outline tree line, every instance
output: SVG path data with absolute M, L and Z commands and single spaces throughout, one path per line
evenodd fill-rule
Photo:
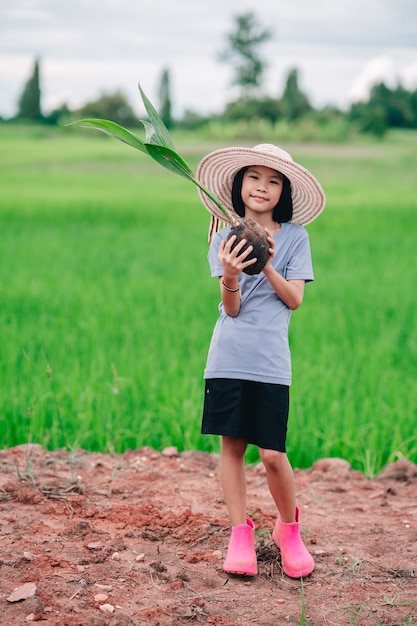
M 232 84 L 238 88 L 238 95 L 236 99 L 228 103 L 220 114 L 202 117 L 198 112 L 187 110 L 181 119 L 173 119 L 169 69 L 165 68 L 161 74 L 158 93 L 159 99 L 158 110 L 168 129 L 174 126 L 195 129 L 214 119 L 220 122 L 237 123 L 243 120 L 264 120 L 272 124 L 282 121 L 294 123 L 307 119 L 318 125 L 324 125 L 336 120 L 342 120 L 350 124 L 360 132 L 382 137 L 389 128 L 417 129 L 417 90 L 407 91 L 400 83 L 394 88 L 390 88 L 382 82 L 373 86 L 366 101 L 353 103 L 347 112 L 334 107 L 314 108 L 299 85 L 298 68 L 292 68 L 288 73 L 282 94 L 276 98 L 262 94 L 262 81 L 268 63 L 260 53 L 262 45 L 272 37 L 272 31 L 263 28 L 252 11 L 235 17 L 233 28 L 227 36 L 225 49 L 219 55 L 219 61 L 232 64 L 233 74 Z M 139 121 L 125 95 L 119 91 L 101 95 L 96 99 L 86 103 L 77 110 L 71 110 L 65 103 L 47 115 L 43 115 L 41 107 L 40 61 L 36 58 L 31 76 L 25 85 L 19 98 L 17 115 L 10 121 L 23 120 L 57 125 L 65 121 L 82 117 L 94 117 L 110 119 L 124 126 L 136 127 Z

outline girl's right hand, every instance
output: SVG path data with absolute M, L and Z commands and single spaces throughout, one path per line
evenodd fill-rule
M 236 240 L 236 235 L 234 235 L 227 241 L 223 240 L 220 245 L 219 250 L 218 257 L 222 264 L 224 270 L 223 275 L 225 278 L 238 276 L 245 268 L 257 262 L 256 258 L 246 261 L 247 256 L 254 250 L 252 245 L 248 246 L 246 250 L 242 251 L 246 243 L 246 239 L 242 239 L 232 250 L 233 245 Z

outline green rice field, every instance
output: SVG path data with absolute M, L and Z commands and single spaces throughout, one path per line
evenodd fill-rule
M 219 451 L 218 438 L 200 435 L 204 364 L 219 300 L 218 281 L 211 279 L 206 261 L 208 216 L 192 183 L 171 174 L 140 153 L 93 130 L 27 128 L 2 125 L 0 129 L 0 313 L 1 335 L 0 366 L 0 449 L 31 441 L 52 449 L 61 447 L 113 453 L 144 446 Z M 316 280 L 307 286 L 303 306 L 293 314 L 290 333 L 293 358 L 293 378 L 288 444 L 289 457 L 294 467 L 307 468 L 321 457 L 340 456 L 368 475 L 374 475 L 386 464 L 403 456 L 417 462 L 417 294 L 416 290 L 417 240 L 417 134 L 397 132 L 380 142 L 363 139 L 344 144 L 282 144 L 294 157 L 317 176 L 327 193 L 327 207 L 319 219 L 307 227 L 311 242 Z M 221 143 L 173 133 L 176 148 L 194 170 L 200 158 Z M 247 460 L 256 462 L 257 452 L 251 447 Z

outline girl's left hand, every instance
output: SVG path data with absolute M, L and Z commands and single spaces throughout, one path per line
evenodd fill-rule
M 265 231 L 267 235 L 267 239 L 270 245 L 269 252 L 269 257 L 266 266 L 269 265 L 272 261 L 274 257 L 275 251 L 275 243 L 271 234 L 269 230 L 265 228 Z

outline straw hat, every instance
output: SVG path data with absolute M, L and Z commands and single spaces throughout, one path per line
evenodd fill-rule
M 267 166 L 284 174 L 290 181 L 293 206 L 292 222 L 302 225 L 310 223 L 323 211 L 325 204 L 325 194 L 320 184 L 312 174 L 302 166 L 294 162 L 291 156 L 285 150 L 270 144 L 260 144 L 252 148 L 244 147 L 231 147 L 217 150 L 204 157 L 197 168 L 196 177 L 199 182 L 215 195 L 234 217 L 240 219 L 233 208 L 231 196 L 234 177 L 240 169 L 247 166 L 258 165 Z M 199 193 L 203 203 L 213 216 L 222 221 L 226 221 L 223 213 L 210 199 L 206 194 L 199 189 Z

